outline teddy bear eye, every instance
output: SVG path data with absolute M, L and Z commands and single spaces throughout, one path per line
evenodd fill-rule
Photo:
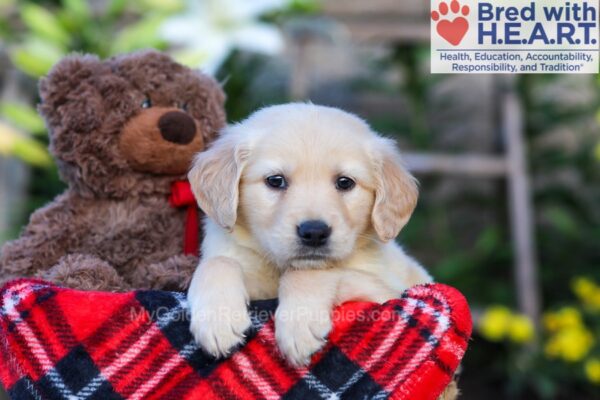
M 181 103 L 179 108 L 185 112 L 189 111 L 188 110 L 188 103 L 186 102 L 182 103 Z
M 145 109 L 148 108 L 152 107 L 152 103 L 150 99 L 151 98 L 147 98 L 141 103 L 141 107 Z

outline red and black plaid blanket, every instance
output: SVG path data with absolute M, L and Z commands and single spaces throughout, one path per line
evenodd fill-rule
M 334 311 L 334 329 L 325 348 L 315 356 L 309 368 L 293 368 L 280 356 L 275 343 L 272 317 L 277 300 L 252 302 L 250 309 L 253 325 L 248 334 L 248 342 L 227 359 L 213 359 L 196 346 L 188 330 L 188 315 L 185 296 L 179 292 L 141 291 L 122 294 L 77 291 L 34 280 L 19 280 L 8 284 L 0 292 L 0 380 L 12 399 L 280 399 L 436 399 L 450 381 L 465 351 L 471 330 L 470 312 L 463 296 L 453 288 L 439 284 L 421 286 L 410 289 L 400 298 L 381 305 L 357 302 L 343 305 Z

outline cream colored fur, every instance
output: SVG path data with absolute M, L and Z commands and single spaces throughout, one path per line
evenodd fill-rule
M 353 115 L 334 108 L 297 103 L 263 108 L 241 123 L 227 128 L 210 149 L 197 155 L 189 178 L 199 204 L 207 215 L 201 262 L 193 277 L 188 294 L 191 308 L 191 330 L 198 343 L 208 352 L 217 356 L 226 355 L 244 339 L 243 333 L 251 324 L 246 310 L 249 300 L 279 297 L 279 306 L 275 318 L 277 342 L 283 354 L 295 365 L 306 365 L 313 353 L 322 347 L 331 328 L 330 312 L 335 305 L 350 300 L 385 301 L 396 297 L 409 286 L 432 281 L 430 276 L 415 260 L 406 255 L 393 240 L 409 219 L 417 200 L 417 184 L 402 165 L 394 143 L 375 134 L 365 122 Z M 306 250 L 300 245 L 296 230 L 300 222 L 315 219 L 324 220 L 332 229 L 325 256 L 318 258 L 305 258 Z M 290 185 L 284 190 L 277 190 L 267 186 L 264 179 L 271 175 L 284 175 Z M 338 176 L 348 176 L 356 182 L 354 189 L 344 192 L 336 189 L 335 182 Z

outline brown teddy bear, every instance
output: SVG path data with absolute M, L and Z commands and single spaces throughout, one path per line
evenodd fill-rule
M 34 276 L 77 289 L 122 291 L 134 288 L 185 289 L 198 260 L 198 230 L 195 204 L 183 181 L 194 154 L 204 149 L 225 123 L 224 95 L 220 87 L 213 79 L 176 63 L 167 56 L 155 51 L 143 51 L 102 61 L 91 55 L 73 55 L 59 62 L 40 84 L 41 103 L 39 110 L 46 120 L 49 131 L 52 152 L 56 158 L 61 176 L 68 184 L 68 189 L 50 204 L 34 213 L 20 238 L 5 245 L 0 255 L 0 282 L 23 276 Z M 176 201 L 183 196 L 184 202 Z

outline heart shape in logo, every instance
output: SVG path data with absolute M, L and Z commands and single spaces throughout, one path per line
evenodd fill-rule
M 401 298 L 389 301 L 382 305 L 364 302 L 346 303 L 332 312 L 333 329 L 324 348 L 314 356 L 309 367 L 294 367 L 287 363 L 277 348 L 272 317 L 277 305 L 277 300 L 255 301 L 248 307 L 254 325 L 246 332 L 247 342 L 226 359 L 215 359 L 196 345 L 190 333 L 186 295 L 182 293 L 155 291 L 140 291 L 125 293 L 86 292 L 63 288 L 38 280 L 18 280 L 9 283 L 0 290 L 0 381 L 11 398 L 170 399 L 281 399 L 386 398 L 401 400 L 435 400 L 449 383 L 466 349 L 471 331 L 471 317 L 465 298 L 456 289 L 440 284 L 417 286 L 406 291 Z
M 465 35 L 468 29 L 469 25 L 468 21 L 463 17 L 457 17 L 452 21 L 446 20 L 442 20 L 437 23 L 436 28 L 437 31 L 440 36 L 453 45 L 456 46 L 461 42 Z

